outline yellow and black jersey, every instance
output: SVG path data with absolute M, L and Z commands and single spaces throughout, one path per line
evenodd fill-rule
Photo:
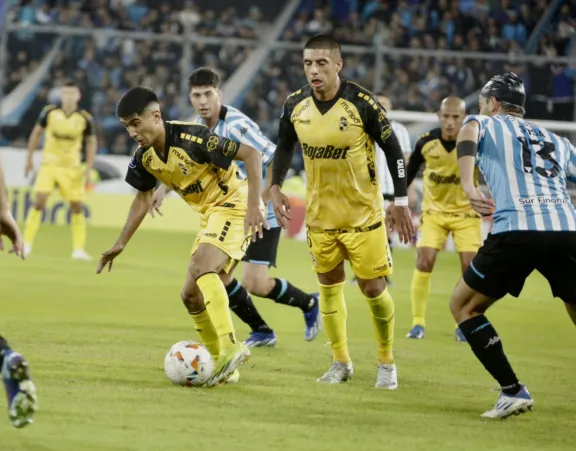
M 42 111 L 38 119 L 37 124 L 43 128 L 45 133 L 42 164 L 50 166 L 69 167 L 79 167 L 81 164 L 81 157 L 83 144 L 85 137 L 95 134 L 93 119 L 91 115 L 84 110 L 77 110 L 68 115 L 64 111 L 59 105 L 48 105 Z
M 409 159 L 407 170 L 409 186 L 424 163 L 425 167 L 423 177 L 424 194 L 422 205 L 422 212 L 432 211 L 446 213 L 469 213 L 473 216 L 478 216 L 471 207 L 470 203 L 465 194 L 461 184 L 456 148 L 456 141 L 443 140 L 440 128 L 436 128 L 420 136 Z
M 383 108 L 369 91 L 354 83 L 342 79 L 338 94 L 330 101 L 320 101 L 314 95 L 309 85 L 288 97 L 284 106 L 275 158 L 273 183 L 281 183 L 283 178 L 280 174 L 285 154 L 290 156 L 295 142 L 299 141 L 302 147 L 307 180 L 306 211 L 306 222 L 309 230 L 364 229 L 381 223 L 383 216 L 383 202 L 375 165 L 376 142 L 385 151 L 394 182 L 396 197 L 406 197 L 404 161 L 402 152 Z
M 242 190 L 244 201 L 247 195 L 247 182 L 238 177 L 238 168 L 233 161 L 239 149 L 239 142 L 218 136 L 205 126 L 200 124 L 174 121 L 165 121 L 166 137 L 164 155 L 160 154 L 152 147 L 137 149 L 129 165 L 125 181 L 136 189 L 145 192 L 155 188 L 157 180 L 172 188 L 196 211 L 203 214 L 212 206 L 223 206 Z

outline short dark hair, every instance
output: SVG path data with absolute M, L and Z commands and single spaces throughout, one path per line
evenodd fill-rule
M 118 103 L 116 113 L 119 118 L 123 118 L 141 114 L 150 103 L 158 102 L 158 99 L 156 95 L 151 89 L 140 86 L 136 87 L 133 87 L 124 94 Z
M 79 88 L 78 84 L 73 80 L 69 79 L 70 80 L 66 80 L 62 85 L 62 87 L 74 87 Z
M 341 52 L 341 47 L 339 43 L 333 36 L 324 34 L 319 34 L 309 39 L 306 43 L 304 49 L 324 49 Z
M 188 86 L 190 90 L 192 87 L 205 86 L 211 86 L 215 88 L 219 88 L 220 84 L 220 78 L 217 72 L 210 68 L 206 67 L 202 67 L 192 72 L 188 79 Z

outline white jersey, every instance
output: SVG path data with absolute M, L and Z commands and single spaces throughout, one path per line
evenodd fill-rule
M 392 178 L 389 170 L 384 152 L 376 145 L 376 164 L 381 192 L 384 194 L 394 195 L 394 188 Z M 411 147 L 410 136 L 405 126 L 396 121 L 391 121 L 391 125 L 394 132 L 398 139 L 403 153 L 407 154 L 411 152 Z

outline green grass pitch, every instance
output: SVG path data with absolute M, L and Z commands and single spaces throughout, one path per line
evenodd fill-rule
M 570 450 L 576 442 L 576 333 L 559 300 L 552 300 L 546 281 L 533 274 L 519 299 L 506 298 L 491 310 L 489 315 L 521 380 L 526 383 L 536 400 L 534 413 L 500 422 L 485 422 L 479 415 L 496 401 L 496 385 L 477 362 L 466 344 L 457 344 L 453 338 L 454 324 L 446 304 L 460 273 L 456 255 L 442 254 L 434 274 L 426 340 L 417 343 L 403 338 L 410 325 L 409 285 L 414 263 L 413 251 L 396 252 L 393 294 L 397 306 L 396 351 L 400 385 L 397 392 L 375 390 L 375 347 L 367 308 L 356 286 L 345 287 L 349 313 L 349 343 L 357 374 L 351 382 L 338 386 L 318 386 L 315 381 L 329 366 L 330 352 L 324 333 L 313 343 L 303 341 L 303 319 L 299 311 L 258 299 L 257 304 L 280 338 L 276 349 L 255 349 L 251 360 L 243 367 L 241 384 L 210 389 L 187 389 L 170 385 L 163 372 L 163 356 L 174 342 L 197 337 L 179 298 L 193 235 L 140 231 L 109 273 L 95 276 L 96 264 L 70 261 L 70 234 L 66 228 L 42 227 L 32 256 L 24 263 L 9 255 L 0 255 L 0 330 L 29 360 L 39 388 L 40 408 L 34 426 L 18 431 L 9 425 L 6 411 L 0 425 L 0 451 L 61 451 L 258 450 L 309 450 L 313 451 L 356 450 Z M 305 244 L 282 241 L 277 274 L 308 290 L 315 291 L 316 285 Z M 95 256 L 112 245 L 118 230 L 90 229 L 88 250 Z M 245 338 L 248 328 L 236 321 L 239 337 Z

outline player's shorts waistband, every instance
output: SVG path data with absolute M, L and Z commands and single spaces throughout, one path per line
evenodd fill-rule
M 481 219 L 481 217 L 478 213 L 466 211 L 467 212 L 450 212 L 427 210 L 422 212 L 422 215 L 438 215 L 447 217 L 458 218 L 477 219 Z
M 380 221 L 370 226 L 362 227 L 347 228 L 327 229 L 313 228 L 307 227 L 307 230 L 311 232 L 322 233 L 331 233 L 335 234 L 348 233 L 354 233 L 369 232 L 377 229 L 381 227 L 384 222 Z

